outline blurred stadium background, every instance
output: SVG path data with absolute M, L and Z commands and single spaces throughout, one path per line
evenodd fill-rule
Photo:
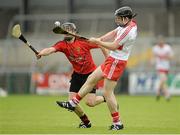
M 1 19 L 0 24 L 0 89 L 4 90 L 10 94 L 23 94 L 28 93 L 37 94 L 48 94 L 67 93 L 69 84 L 69 75 L 71 72 L 71 66 L 63 54 L 56 54 L 37 60 L 33 53 L 21 42 L 11 36 L 11 29 L 14 24 L 19 23 L 21 24 L 23 33 L 35 48 L 39 50 L 52 45 L 62 38 L 60 35 L 53 34 L 52 29 L 54 26 L 54 21 L 58 20 L 62 23 L 68 21 L 74 22 L 77 26 L 79 30 L 79 34 L 89 37 L 93 36 L 97 37 L 115 28 L 116 26 L 114 22 L 114 10 L 125 5 L 131 6 L 134 11 L 138 13 L 137 20 L 139 34 L 126 70 L 123 76 L 120 80 L 116 89 L 116 93 L 141 94 L 154 94 L 156 88 L 157 78 L 155 74 L 154 67 L 150 63 L 152 46 L 156 43 L 158 35 L 163 35 L 168 43 L 171 44 L 175 54 L 172 65 L 168 83 L 172 94 L 180 94 L 180 61 L 179 56 L 180 46 L 180 26 L 179 28 L 180 20 L 180 0 L 0 0 L 0 15 Z M 102 53 L 98 50 L 93 50 L 92 52 L 95 61 L 97 65 L 100 65 L 104 60 Z

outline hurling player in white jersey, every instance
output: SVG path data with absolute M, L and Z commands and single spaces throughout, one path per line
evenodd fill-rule
M 117 28 L 104 35 L 99 38 L 90 38 L 89 42 L 95 43 L 101 47 L 104 47 L 104 49 L 109 50 L 109 54 L 107 54 L 107 57 L 104 63 L 99 66 L 88 78 L 87 80 L 73 99 L 67 102 L 65 101 L 59 103 L 60 106 L 67 109 L 72 110 L 79 104 L 80 100 L 84 98 L 100 80 L 104 79 L 104 91 L 103 93 L 106 100 L 109 111 L 112 118 L 112 125 L 110 126 L 110 130 L 118 130 L 123 129 L 123 125 L 119 113 L 117 101 L 114 94 L 114 89 L 117 83 L 117 81 L 121 76 L 124 70 L 133 45 L 137 35 L 137 27 L 136 23 L 133 18 L 137 15 L 136 14 L 132 12 L 131 8 L 127 6 L 119 8 L 115 12 L 115 21 L 118 26 Z
M 164 41 L 163 37 L 159 37 L 158 40 L 158 44 L 154 46 L 152 50 L 153 54 L 153 58 L 155 62 L 155 66 L 158 74 L 158 76 L 160 80 L 159 85 L 157 91 L 157 98 L 155 99 L 159 100 L 161 92 L 162 92 L 167 100 L 168 102 L 170 98 L 170 95 L 168 91 L 167 83 L 168 75 L 167 77 L 170 67 L 170 60 L 172 59 L 173 55 L 173 51 L 170 45 L 166 44 Z

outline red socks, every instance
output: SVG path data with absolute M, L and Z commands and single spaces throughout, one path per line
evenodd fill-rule
M 115 112 L 111 114 L 113 121 L 114 125 L 115 124 L 121 123 L 120 122 L 119 112 Z
M 78 95 L 80 94 L 76 94 L 75 98 L 74 96 L 72 100 L 76 105 L 79 104 L 79 103 L 81 99 L 82 98 Z

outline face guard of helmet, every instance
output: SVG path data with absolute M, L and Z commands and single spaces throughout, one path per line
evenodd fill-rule
M 116 10 L 114 16 L 115 14 L 116 20 L 122 20 L 120 21 L 116 21 L 117 25 L 123 27 L 125 27 L 131 19 L 135 17 L 137 14 L 135 13 L 133 13 L 132 9 L 130 7 L 126 6 L 122 7 Z M 125 23 L 122 21 L 126 18 L 128 18 L 129 21 Z
M 76 27 L 74 23 L 66 22 L 67 23 L 63 23 L 61 26 L 61 28 L 70 33 L 75 34 L 76 34 L 77 30 L 76 31 Z M 64 35 L 64 40 L 67 41 L 71 41 L 74 37 L 70 35 Z

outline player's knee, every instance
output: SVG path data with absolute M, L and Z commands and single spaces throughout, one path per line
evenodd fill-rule
M 96 106 L 95 105 L 95 102 L 91 100 L 88 100 L 85 102 L 87 106 L 92 107 Z

